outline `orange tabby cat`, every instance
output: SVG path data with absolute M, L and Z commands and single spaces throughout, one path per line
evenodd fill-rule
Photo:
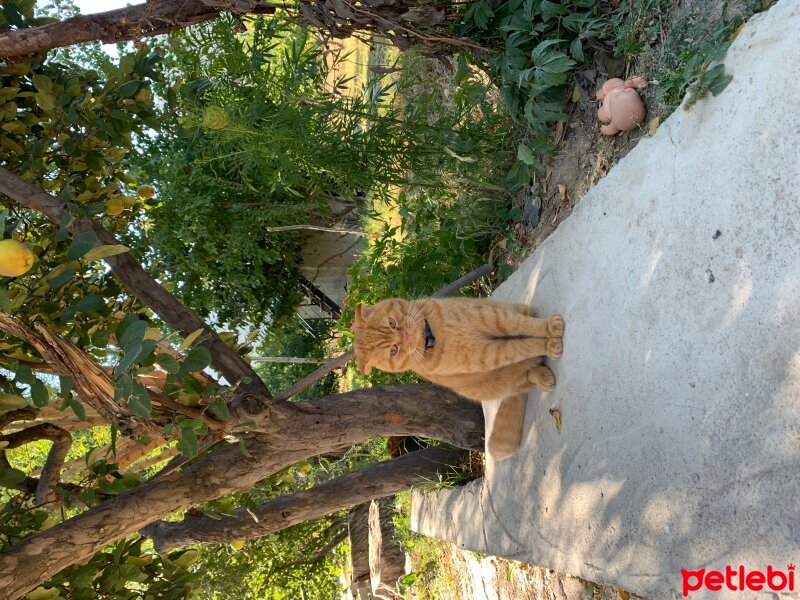
M 536 357 L 560 358 L 562 350 L 563 319 L 557 314 L 543 319 L 534 317 L 532 309 L 527 305 L 505 303 L 487 299 L 456 298 L 408 300 L 391 298 L 370 306 L 358 304 L 352 329 L 356 337 L 355 348 L 358 367 L 365 375 L 374 367 L 387 372 L 411 371 L 432 382 L 449 388 L 462 396 L 479 401 L 502 400 L 488 442 L 488 448 L 493 457 L 499 460 L 512 454 L 520 443 L 527 391 L 535 384 L 547 392 L 554 388 L 555 380 L 551 370 Z

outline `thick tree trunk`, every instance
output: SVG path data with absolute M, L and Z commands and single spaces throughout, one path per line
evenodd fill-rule
M 348 518 L 348 530 L 350 542 L 351 574 L 350 590 L 355 599 L 366 600 L 371 597 L 369 553 L 369 515 L 371 502 L 366 502 L 356 506 L 349 511 Z
M 149 480 L 137 488 L 110 500 L 57 526 L 28 538 L 0 557 L 0 587 L 9 599 L 16 599 L 69 565 L 86 561 L 104 546 L 137 531 L 174 511 L 239 491 L 248 490 L 261 479 L 300 460 L 378 436 L 395 435 L 415 435 L 442 440 L 459 447 L 482 451 L 484 430 L 483 414 L 479 405 L 468 401 L 445 389 L 427 385 L 406 385 L 362 390 L 302 403 L 267 404 L 267 418 L 260 434 L 244 439 L 249 457 L 236 445 L 222 447 L 183 470 Z
M 405 559 L 405 554 L 395 537 L 395 529 L 393 520 L 394 510 L 393 502 L 388 500 L 370 502 L 369 521 L 369 556 L 371 592 L 375 598 L 394 600 L 401 598 L 397 589 L 397 580 L 404 575 Z
M 107 43 L 135 40 L 155 35 L 167 33 L 173 30 L 218 18 L 223 11 L 239 14 L 252 13 L 272 13 L 276 9 L 265 2 L 237 0 L 237 2 L 213 1 L 208 0 L 189 2 L 182 0 L 150 0 L 145 3 L 95 14 L 81 15 L 59 22 L 43 26 L 3 31 L 0 35 L 0 56 L 5 58 L 29 55 L 88 41 L 97 40 Z
M 467 453 L 463 450 L 439 446 L 404 455 L 399 458 L 367 467 L 294 494 L 282 496 L 260 505 L 253 510 L 258 522 L 244 509 L 236 510 L 236 516 L 213 519 L 204 515 L 188 517 L 180 522 L 157 522 L 145 528 L 141 533 L 152 539 L 159 554 L 174 548 L 197 543 L 223 543 L 237 540 L 256 539 L 265 535 L 342 510 L 371 499 L 386 497 L 433 480 L 450 465 L 457 464 Z

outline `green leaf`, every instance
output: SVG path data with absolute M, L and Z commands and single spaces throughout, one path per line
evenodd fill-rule
M 227 405 L 223 398 L 216 398 L 209 406 L 210 411 L 221 420 L 226 421 L 230 418 L 231 415 Z
M 135 317 L 123 330 L 119 338 L 120 346 L 127 352 L 129 348 L 135 345 L 141 346 L 148 326 L 148 323 Z
M 27 366 L 21 366 L 17 368 L 15 378 L 19 382 L 24 384 L 31 385 L 35 380 L 31 368 Z
M 191 427 L 187 426 L 188 427 L 182 427 L 181 432 L 181 438 L 179 444 L 179 449 L 184 456 L 193 457 L 197 455 L 198 449 L 198 441 L 196 433 Z
M 582 41 L 580 37 L 576 37 L 573 41 L 570 46 L 570 53 L 577 62 L 582 63 L 585 61 L 585 56 L 583 50 Z
M 84 259 L 88 261 L 93 261 L 103 259 L 130 251 L 128 247 L 123 245 L 105 245 L 101 246 L 95 247 L 90 250 L 84 255 Z
M 540 8 L 542 15 L 542 19 L 546 22 L 560 15 L 564 15 L 569 14 L 568 8 L 559 3 L 551 2 L 547 0 L 540 0 Z
M 49 394 L 45 385 L 39 379 L 35 379 L 31 384 L 31 396 L 34 404 L 38 407 L 45 407 L 49 402 Z
M 37 104 L 42 110 L 48 112 L 52 111 L 56 108 L 57 104 L 56 97 L 52 93 L 45 91 L 39 91 L 34 94 L 34 97 Z
M 23 482 L 27 477 L 25 473 L 15 468 L 0 468 L 0 486 L 7 487 L 13 487 Z
M 21 135 L 25 134 L 27 130 L 25 124 L 20 121 L 13 121 L 2 124 L 2 128 L 10 133 Z
M 530 167 L 518 160 L 516 160 L 509 171 L 505 176 L 503 181 L 509 189 L 515 190 L 522 186 L 529 185 L 531 177 L 530 171 Z
M 157 341 L 147 339 L 142 342 L 140 351 L 136 359 L 135 363 L 140 363 L 149 357 L 155 348 Z
M 11 308 L 11 300 L 5 288 L 0 287 L 0 310 L 7 311 Z
M 52 289 L 56 289 L 65 284 L 74 278 L 77 272 L 75 268 L 67 267 L 65 269 L 61 270 L 54 276 L 48 275 L 45 279 Z M 54 272 L 58 270 L 58 267 Z
M 480 0 L 474 3 L 474 9 L 472 13 L 472 17 L 476 25 L 482 30 L 486 30 L 488 28 L 489 20 L 495 15 L 491 8 L 485 0 Z
M 0 412 L 5 412 L 20 409 L 28 406 L 28 401 L 24 398 L 15 394 L 8 394 L 0 392 Z
M 9 214 L 8 209 L 3 209 L 0 213 L 0 238 L 4 238 L 5 234 L 6 221 Z
M 62 398 L 67 398 L 71 397 L 71 391 L 73 387 L 74 383 L 70 376 L 59 376 L 60 391 L 59 394 Z
M 121 587 L 118 582 L 119 578 L 119 567 L 112 564 L 106 567 L 98 581 L 98 583 L 100 590 L 108 594 L 112 594 Z
M 539 162 L 534 155 L 530 149 L 524 144 L 520 143 L 518 146 L 517 157 L 521 162 L 527 165 L 532 166 L 538 165 Z
M 73 411 L 80 421 L 85 421 L 86 417 L 85 410 L 82 403 L 75 398 L 70 398 L 68 401 L 69 406 Z
M 185 372 L 192 372 L 201 371 L 211 364 L 212 357 L 208 349 L 202 346 L 198 346 L 189 351 L 182 365 L 181 369 Z
M 145 418 L 149 416 L 151 408 L 151 403 L 149 393 L 146 387 L 138 381 L 134 381 L 132 385 L 133 389 L 132 393 L 127 399 L 127 406 L 129 411 L 133 414 Z
M 156 363 L 169 374 L 176 374 L 180 369 L 180 362 L 172 356 L 162 353 L 156 354 Z
M 61 323 L 65 323 L 77 313 L 82 312 L 90 312 L 98 309 L 104 306 L 102 298 L 96 294 L 89 294 L 81 299 L 78 303 L 63 310 L 61 313 L 60 319 Z
M 135 363 L 137 358 L 142 351 L 142 342 L 138 343 L 132 343 L 125 347 L 125 353 L 116 366 L 114 370 L 114 376 L 118 375 L 126 371 Z
M 706 72 L 705 77 L 708 86 L 708 90 L 715 96 L 721 93 L 728 85 L 732 81 L 733 76 L 725 73 L 724 64 L 717 64 Z
M 34 74 L 32 77 L 33 84 L 37 90 L 52 91 L 53 89 L 53 83 L 51 79 L 44 75 L 40 74 Z
M 127 82 L 119 87 L 117 90 L 118 95 L 124 98 L 130 98 L 136 95 L 143 84 L 143 82 L 139 80 L 133 80 Z
M 136 54 L 128 54 L 121 57 L 119 64 L 119 72 L 123 75 L 128 75 L 133 72 L 134 67 L 136 62 Z

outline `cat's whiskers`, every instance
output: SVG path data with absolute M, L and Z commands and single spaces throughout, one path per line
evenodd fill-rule
M 427 362 L 427 357 L 418 347 L 414 346 L 412 349 L 411 357 L 417 367 L 418 366 L 425 367 Z

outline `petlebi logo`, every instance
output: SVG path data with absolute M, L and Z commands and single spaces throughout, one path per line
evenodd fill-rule
M 727 565 L 723 571 L 701 569 L 693 570 L 681 569 L 683 597 L 688 597 L 692 592 L 703 591 L 719 592 L 725 590 L 740 592 L 796 592 L 795 579 L 795 564 L 789 564 L 784 570 L 768 565 L 765 570 L 751 570 L 742 565 L 735 567 Z

